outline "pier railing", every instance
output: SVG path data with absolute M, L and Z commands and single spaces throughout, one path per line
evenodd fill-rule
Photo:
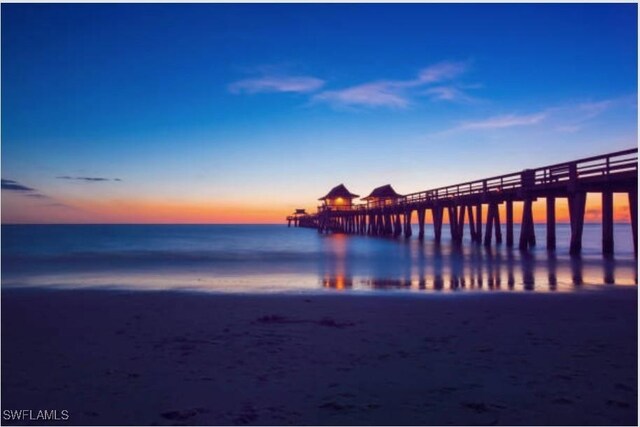
M 432 201 L 474 195 L 488 195 L 501 192 L 534 189 L 539 186 L 565 185 L 571 183 L 598 177 L 608 177 L 623 173 L 637 173 L 637 162 L 638 152 L 637 148 L 616 152 L 542 167 L 458 184 L 407 194 L 397 199 L 392 203 L 386 202 L 362 204 L 355 204 L 351 206 L 338 209 L 321 206 L 319 212 L 329 210 L 344 210 L 359 211 L 373 208 L 388 207 L 397 207 L 405 205 L 412 205 Z
M 581 159 L 574 161 L 555 164 L 535 169 L 529 169 L 519 172 L 434 189 L 405 195 L 397 201 L 400 205 L 444 198 L 465 196 L 475 194 L 497 192 L 508 190 L 528 189 L 536 186 L 577 181 L 593 177 L 608 176 L 625 172 L 637 172 L 637 149 L 632 149 Z

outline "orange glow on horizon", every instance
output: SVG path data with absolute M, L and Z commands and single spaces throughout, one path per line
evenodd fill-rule
M 110 223 L 189 224 L 213 223 L 228 224 L 244 223 L 249 224 L 257 224 L 284 223 L 285 217 L 294 211 L 295 206 L 271 206 L 260 204 L 216 201 L 204 202 L 191 201 L 177 202 L 150 199 L 146 200 L 116 199 L 99 201 L 93 200 L 64 200 L 65 204 L 71 208 L 67 209 L 34 209 L 29 206 L 3 210 L 2 217 L 2 223 Z
M 30 205 L 14 206 L 3 202 L 2 223 L 147 223 L 170 224 L 182 223 L 187 224 L 210 223 L 233 224 L 283 224 L 286 216 L 291 214 L 300 205 L 258 203 L 231 201 L 176 201 L 145 199 L 130 199 L 92 200 L 63 200 L 70 208 L 65 210 L 55 209 L 37 209 Z M 591 222 L 601 222 L 601 197 L 597 194 L 588 194 L 584 221 Z M 614 221 L 619 222 L 629 222 L 629 205 L 627 194 L 620 193 L 614 195 Z M 558 223 L 569 222 L 569 213 L 566 199 L 558 198 L 556 202 L 556 219 Z M 541 198 L 533 204 L 534 222 L 543 224 L 546 220 L 546 201 Z M 522 215 L 522 202 L 514 202 L 514 222 L 519 223 Z M 506 218 L 505 207 L 503 203 L 500 207 L 500 219 L 504 225 Z M 431 211 L 427 211 L 426 222 L 432 223 Z M 487 206 L 483 204 L 483 221 L 486 220 Z M 448 224 L 448 214 L 445 209 L 444 222 Z M 417 214 L 412 216 L 413 224 L 417 223 Z M 307 212 L 315 212 L 315 207 L 307 208 Z

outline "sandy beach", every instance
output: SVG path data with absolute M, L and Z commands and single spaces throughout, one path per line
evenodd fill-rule
M 70 424 L 220 424 L 229 425 L 346 424 L 438 425 L 459 424 L 553 424 L 606 425 L 637 424 L 637 295 L 636 288 L 566 294 L 484 294 L 403 296 L 397 295 L 230 295 L 171 292 L 137 292 L 86 290 L 2 290 L 2 409 L 68 409 Z

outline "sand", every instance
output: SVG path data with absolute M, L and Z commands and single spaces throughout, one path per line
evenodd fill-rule
M 169 292 L 74 290 L 2 290 L 2 409 L 68 409 L 70 424 L 223 424 L 227 425 L 350 424 L 432 425 L 467 424 L 608 424 L 637 424 L 637 290 L 633 289 L 567 294 L 480 294 L 404 296 L 392 295 L 230 295 Z

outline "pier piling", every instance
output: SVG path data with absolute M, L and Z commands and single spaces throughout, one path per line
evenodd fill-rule
M 546 241 L 547 241 L 546 246 L 548 251 L 552 251 L 556 249 L 556 228 L 555 205 L 555 197 L 546 197 L 546 228 L 547 232 Z

